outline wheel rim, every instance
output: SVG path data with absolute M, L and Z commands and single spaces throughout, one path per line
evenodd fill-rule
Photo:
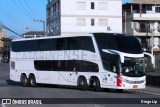
M 81 78 L 80 85 L 82 88 L 84 86 L 84 82 Z
M 25 85 L 27 83 L 27 79 L 25 77 L 24 81 Z
M 27 84 L 27 78 L 24 76 L 22 79 L 22 84 L 25 85 Z
M 35 85 L 35 81 L 32 77 L 30 81 L 31 86 L 34 86 Z
M 79 88 L 84 91 L 87 90 L 88 86 L 87 81 L 85 77 L 80 77 L 79 80 Z
M 96 88 L 97 87 L 97 83 L 96 80 L 95 80 L 92 85 L 94 85 L 92 86 Z
M 93 90 L 98 91 L 100 90 L 100 84 L 98 79 L 95 79 L 92 84 L 93 88 Z

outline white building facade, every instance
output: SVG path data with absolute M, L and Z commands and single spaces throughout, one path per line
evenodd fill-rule
M 99 32 L 118 33 L 122 33 L 122 0 L 48 0 L 47 9 L 47 31 L 48 35 L 56 35 L 71 34 L 84 33 Z

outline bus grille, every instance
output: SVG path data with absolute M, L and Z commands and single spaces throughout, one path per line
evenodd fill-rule
M 126 80 L 122 80 L 125 82 L 131 84 L 140 84 L 144 82 L 144 80 L 138 81 L 134 81 Z

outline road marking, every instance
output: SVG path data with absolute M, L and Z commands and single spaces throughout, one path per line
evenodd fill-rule
M 97 107 L 104 107 L 104 106 L 97 104 L 93 106 Z
M 1 107 L 8 107 L 4 104 L 0 104 L 3 106 Z

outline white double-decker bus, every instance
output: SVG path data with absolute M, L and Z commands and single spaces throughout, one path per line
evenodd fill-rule
M 37 85 L 37 83 L 46 84 L 69 85 L 75 86 L 79 86 L 82 90 L 86 90 L 89 86 L 94 90 L 98 90 L 101 88 L 107 88 L 116 89 L 121 91 L 124 89 L 140 89 L 145 88 L 146 80 L 145 72 L 143 74 L 143 66 L 139 60 L 147 55 L 151 57 L 153 64 L 154 60 L 153 56 L 148 53 L 144 53 L 137 38 L 133 36 L 121 34 L 107 33 L 92 33 L 94 34 L 73 35 L 57 36 L 36 38 L 26 39 L 13 40 L 11 44 L 10 63 L 10 79 L 17 82 L 21 82 L 23 86 L 29 86 L 33 87 Z

